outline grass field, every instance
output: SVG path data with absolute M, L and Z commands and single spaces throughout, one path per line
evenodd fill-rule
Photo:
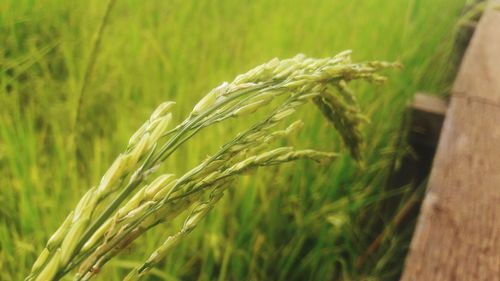
M 355 84 L 361 106 L 372 121 L 363 129 L 367 140 L 364 167 L 356 166 L 347 154 L 329 166 L 316 166 L 306 162 L 272 169 L 263 169 L 242 179 L 209 216 L 168 258 L 151 276 L 151 280 L 398 280 L 412 230 L 412 222 L 402 229 L 390 233 L 379 249 L 370 255 L 362 265 L 355 263 L 383 228 L 388 228 L 397 209 L 382 212 L 384 199 L 396 196 L 403 202 L 416 190 L 410 186 L 389 189 L 386 183 L 391 164 L 405 150 L 397 146 L 405 105 L 417 90 L 445 93 L 450 83 L 449 53 L 455 27 L 466 1 L 438 0 L 383 1 L 339 0 L 238 1 L 118 0 L 111 13 L 102 37 L 101 45 L 81 99 L 81 114 L 73 131 L 73 125 L 95 35 L 105 11 L 106 1 L 4 0 L 0 5 L 0 249 L 0 280 L 22 280 L 45 242 L 88 188 L 95 185 L 134 132 L 161 101 L 177 101 L 174 120 L 183 120 L 197 100 L 214 87 L 274 57 L 285 58 L 301 53 L 316 57 L 331 56 L 345 49 L 352 49 L 354 61 L 377 59 L 403 62 L 405 70 L 388 72 L 389 82 L 379 87 Z M 172 172 L 184 171 L 193 166 L 248 124 L 234 124 L 208 130 L 166 163 L 165 169 Z M 168 235 L 170 227 L 163 226 L 149 233 L 107 266 L 98 276 L 97 280 L 119 280 L 128 270 L 141 262 Z M 341 150 L 341 143 L 315 109 L 301 114 L 308 124 L 299 137 L 289 141 L 302 147 L 315 147 L 336 151 Z M 77 154 L 71 144 L 76 138 Z

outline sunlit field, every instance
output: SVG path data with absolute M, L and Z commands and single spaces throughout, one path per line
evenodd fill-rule
M 398 280 L 413 231 L 414 217 L 395 229 L 393 221 L 399 209 L 423 191 L 417 185 L 390 186 L 387 178 L 402 156 L 410 152 L 404 142 L 404 109 L 418 90 L 446 95 L 457 62 L 452 53 L 459 22 L 467 0 L 371 1 L 334 0 L 242 1 L 117 0 L 104 24 L 104 31 L 98 35 L 108 1 L 4 0 L 0 3 L 0 269 L 0 280 L 23 280 L 48 239 L 88 189 L 95 186 L 116 157 L 126 146 L 130 137 L 160 103 L 169 100 L 176 102 L 172 118 L 177 122 L 184 120 L 198 100 L 212 89 L 246 71 L 275 57 L 288 58 L 300 53 L 313 57 L 328 57 L 351 48 L 353 61 L 382 60 L 402 63 L 404 69 L 383 71 L 389 81 L 376 87 L 359 81 L 352 84 L 362 111 L 371 121 L 362 128 L 366 140 L 362 163 L 358 164 L 349 156 L 337 134 L 312 105 L 307 105 L 298 115 L 306 124 L 299 135 L 286 140 L 286 144 L 342 152 L 341 156 L 328 166 L 302 161 L 277 167 L 267 167 L 241 177 L 196 229 L 173 250 L 161 264 L 152 271 L 147 280 Z M 205 129 L 169 159 L 161 169 L 166 172 L 182 173 L 196 165 L 253 122 L 249 117 Z M 128 271 L 143 262 L 184 220 L 178 219 L 168 225 L 161 225 L 144 235 L 100 271 L 95 280 L 121 280 Z M 372 251 L 369 247 L 380 233 L 386 233 L 379 247 Z

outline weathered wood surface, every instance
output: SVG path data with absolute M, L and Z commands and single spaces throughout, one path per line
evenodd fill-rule
M 500 102 L 500 9 L 500 0 L 489 1 L 488 7 L 483 15 L 475 31 L 472 39 L 466 52 L 452 91 L 456 94 L 481 97 L 494 102 Z
M 489 2 L 489 8 L 482 17 L 466 53 L 453 88 L 453 93 L 442 131 L 428 186 L 428 192 L 424 201 L 401 281 L 500 281 L 500 12 L 492 8 L 500 5 L 500 0 Z
M 443 98 L 434 95 L 418 92 L 420 93 L 416 93 L 412 105 L 413 109 L 419 111 L 431 113 L 431 114 L 442 115 L 444 116 L 448 107 L 448 102 Z

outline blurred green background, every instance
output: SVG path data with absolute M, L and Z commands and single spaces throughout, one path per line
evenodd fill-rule
M 76 125 L 77 155 L 71 147 L 72 125 L 78 106 L 78 96 L 91 55 L 94 38 L 103 17 L 107 1 L 19 0 L 1 0 L 0 5 L 0 252 L 0 280 L 22 280 L 28 273 L 32 263 L 48 238 L 89 187 L 96 184 L 113 160 L 125 147 L 129 137 L 161 101 L 176 100 L 175 120 L 183 120 L 197 100 L 214 87 L 274 57 L 285 58 L 301 53 L 315 57 L 331 56 L 345 49 L 353 49 L 353 61 L 378 59 L 403 62 L 405 70 L 388 72 L 389 80 L 384 86 L 354 85 L 363 110 L 373 121 L 364 127 L 366 167 L 357 167 L 347 154 L 330 166 L 320 166 L 305 162 L 260 171 L 244 177 L 199 227 L 151 275 L 150 280 L 397 280 L 402 268 L 414 222 L 408 221 L 403 228 L 392 229 L 391 222 L 398 211 L 417 190 L 414 186 L 388 187 L 387 180 L 392 164 L 406 149 L 399 142 L 405 106 L 417 90 L 430 91 L 439 94 L 446 93 L 456 64 L 451 55 L 457 23 L 467 4 L 467 0 L 348 0 L 208 1 L 164 0 L 118 0 L 111 11 L 81 103 L 81 115 Z M 252 121 L 210 128 L 165 164 L 165 170 L 176 172 L 192 167 Z M 180 222 L 162 226 L 147 234 L 101 271 L 96 280 L 119 280 L 127 270 L 140 263 Z M 303 116 L 306 126 L 299 136 L 289 141 L 294 145 L 341 151 L 341 142 L 312 106 Z M 368 247 L 384 229 L 388 234 L 376 251 L 370 252 Z M 384 207 L 389 198 L 398 198 L 391 208 Z

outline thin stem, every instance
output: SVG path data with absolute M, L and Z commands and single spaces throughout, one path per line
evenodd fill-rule
M 76 112 L 73 124 L 72 125 L 73 131 L 76 139 L 76 125 L 79 122 L 83 103 L 83 98 L 89 83 L 92 72 L 94 68 L 97 57 L 100 49 L 102 38 L 103 33 L 106 26 L 108 24 L 111 11 L 115 4 L 117 0 L 109 0 L 106 6 L 106 9 L 103 17 L 100 23 L 100 25 L 94 38 L 94 41 L 90 53 L 88 63 L 87 63 L 80 90 L 78 93 L 77 100 Z

